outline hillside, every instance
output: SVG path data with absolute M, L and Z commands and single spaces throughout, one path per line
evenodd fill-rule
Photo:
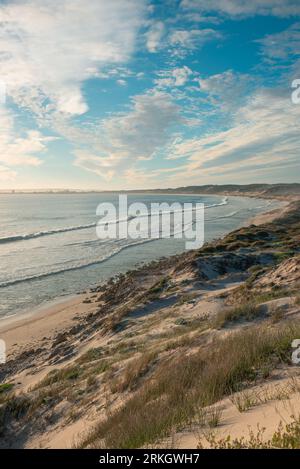
M 190 186 L 180 187 L 173 189 L 158 189 L 154 192 L 174 193 L 209 194 L 230 195 L 269 198 L 275 198 L 284 200 L 291 199 L 291 200 L 300 196 L 300 183 L 282 184 L 278 184 L 260 184 L 238 185 L 233 184 L 223 185 L 212 185 Z

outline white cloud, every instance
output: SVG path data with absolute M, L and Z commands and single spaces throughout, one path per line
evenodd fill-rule
M 295 58 L 300 56 L 300 23 L 295 23 L 287 29 L 278 33 L 274 34 L 268 35 L 258 41 L 261 45 L 263 54 L 265 58 L 278 61 L 278 60 L 289 60 L 287 59 L 295 60 Z
M 155 83 L 159 88 L 172 87 L 180 87 L 185 85 L 189 79 L 193 74 L 192 70 L 186 66 L 176 68 L 166 71 L 162 71 L 158 74 L 161 78 L 155 79 Z
M 110 3 L 105 0 L 89 0 L 88 4 L 83 0 L 62 0 L 58 2 L 51 0 L 15 0 L 0 4 L 0 20 L 1 24 L 0 43 L 0 75 L 7 85 L 7 91 L 19 105 L 29 106 L 36 111 L 41 108 L 41 103 L 50 100 L 54 109 L 69 115 L 84 114 L 88 108 L 81 90 L 82 84 L 86 79 L 94 76 L 109 64 L 117 64 L 126 62 L 134 50 L 137 31 L 142 22 L 145 9 L 145 0 L 114 0 Z M 48 102 L 48 110 L 51 109 Z
M 171 127 L 180 122 L 179 109 L 172 101 L 171 97 L 165 93 L 154 91 L 154 92 L 136 96 L 132 99 L 132 108 L 128 113 L 116 115 L 104 120 L 92 136 L 92 151 L 78 148 L 75 151 L 75 164 L 82 168 L 96 173 L 104 178 L 111 179 L 117 172 L 121 175 L 138 161 L 145 161 L 153 158 L 158 150 L 162 149 L 169 141 L 170 137 L 169 131 L 173 131 Z
M 252 1 L 238 0 L 182 0 L 181 5 L 184 10 L 194 10 L 202 12 L 214 12 L 227 15 L 233 17 L 243 17 L 257 15 L 271 15 L 281 17 L 287 17 L 300 14 L 300 4 L 298 0 L 250 0 Z
M 147 48 L 150 53 L 154 53 L 157 52 L 161 45 L 161 42 L 163 38 L 165 32 L 165 28 L 163 23 L 158 21 L 158 22 L 153 23 L 149 29 L 146 34 L 146 42 Z
M 247 99 L 253 86 L 258 84 L 254 77 L 248 74 L 241 74 L 232 70 L 228 70 L 220 74 L 213 75 L 205 79 L 200 78 L 199 81 L 200 90 L 207 95 L 209 103 L 218 109 L 225 112 L 233 112 L 241 106 L 241 100 Z
M 16 173 L 12 168 L 20 166 L 39 166 L 42 162 L 40 156 L 46 149 L 47 142 L 52 141 L 53 138 L 43 136 L 39 131 L 33 130 L 28 130 L 21 136 L 16 131 L 14 127 L 14 120 L 12 115 L 5 107 L 0 107 L 0 124 L 1 128 L 0 139 L 0 179 L 10 180 L 13 179 Z
M 17 174 L 16 171 L 14 171 L 4 166 L 0 165 L 0 181 L 13 181 L 15 178 Z
M 117 84 L 119 84 L 121 86 L 126 86 L 127 84 L 126 80 L 122 79 L 118 79 L 120 80 L 117 80 Z
M 290 165 L 299 164 L 300 133 L 299 135 L 300 106 L 293 105 L 289 95 L 283 95 L 279 89 L 273 90 L 262 90 L 253 95 L 245 107 L 241 107 L 236 116 L 234 124 L 227 130 L 215 132 L 203 137 L 177 141 L 174 143 L 170 157 L 174 159 L 188 157 L 188 162 L 184 167 L 185 177 L 193 179 L 202 176 L 208 176 L 213 177 L 218 174 L 228 174 L 237 172 L 241 175 L 248 169 L 259 171 L 274 167 L 283 169 Z
M 183 56 L 189 51 L 193 50 L 197 48 L 201 48 L 205 43 L 222 37 L 221 33 L 213 29 L 207 28 L 205 29 L 196 29 L 186 30 L 180 29 L 172 31 L 169 36 L 169 44 L 172 48 L 172 52 L 174 55 Z
M 192 73 L 192 71 L 186 66 L 182 66 L 184 67 L 174 69 L 172 72 L 172 75 L 175 81 L 174 84 L 176 86 L 181 86 L 185 85 L 189 78 L 189 77 Z

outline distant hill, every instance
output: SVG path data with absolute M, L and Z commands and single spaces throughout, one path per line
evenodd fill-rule
M 243 195 L 256 196 L 285 198 L 288 196 L 300 196 L 300 183 L 292 183 L 290 184 L 260 184 L 238 185 L 233 184 L 221 185 L 186 186 L 182 187 L 156 190 L 153 192 L 176 193 L 222 194 L 227 195 Z

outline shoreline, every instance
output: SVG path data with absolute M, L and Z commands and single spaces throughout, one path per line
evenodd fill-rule
M 31 341 L 35 341 L 42 337 L 42 334 L 49 335 L 56 333 L 59 329 L 72 322 L 78 315 L 83 316 L 90 313 L 93 309 L 93 303 L 88 303 L 93 295 L 92 287 L 88 287 L 85 293 L 79 292 L 69 295 L 67 299 L 63 297 L 58 297 L 54 299 L 35 307 L 31 310 L 20 314 L 16 313 L 0 320 L 0 337 L 6 341 L 8 349 L 15 343 L 20 342 L 22 346 Z M 278 218 L 287 211 L 293 201 L 290 200 L 281 201 L 282 206 L 270 211 L 264 212 L 248 219 L 242 226 L 246 228 L 253 224 L 260 225 L 265 223 L 269 223 Z M 228 197 L 240 197 L 247 198 L 249 195 L 243 196 L 227 194 Z M 202 194 L 175 194 L 178 195 L 193 196 Z M 14 331 L 16 332 L 14 341 L 12 336 Z M 222 195 L 224 194 L 209 194 L 213 196 Z M 268 197 L 270 201 L 275 200 Z M 103 284 L 99 284 L 96 288 L 101 286 Z M 15 353 L 16 346 L 13 351 Z M 256 198 L 263 198 L 258 196 Z

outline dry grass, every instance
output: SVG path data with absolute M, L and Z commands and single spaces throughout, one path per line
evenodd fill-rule
M 167 361 L 160 364 L 152 376 L 144 382 L 142 387 L 119 409 L 114 412 L 81 442 L 81 447 L 136 448 L 151 443 L 168 436 L 171 430 L 192 421 L 197 409 L 212 405 L 223 397 L 237 390 L 247 382 L 250 383 L 263 376 L 282 361 L 288 362 L 290 358 L 290 349 L 291 341 L 300 334 L 300 326 L 298 322 L 295 326 L 287 326 L 279 328 L 267 326 L 256 327 L 235 333 L 220 341 L 213 343 L 209 350 L 200 350 L 196 353 L 179 357 L 175 356 Z
M 120 393 L 128 390 L 132 391 L 137 385 L 142 378 L 149 372 L 151 368 L 154 364 L 158 356 L 157 352 L 150 352 L 142 354 L 140 357 L 132 359 L 119 376 L 112 380 L 111 385 L 111 389 L 113 393 Z
M 244 412 L 255 406 L 260 404 L 260 400 L 258 399 L 258 395 L 252 390 L 245 390 L 238 393 L 232 395 L 230 399 L 233 404 L 234 404 L 240 413 Z
M 249 438 L 247 439 L 244 437 L 232 439 L 229 434 L 226 438 L 224 438 L 217 440 L 215 434 L 211 433 L 206 436 L 207 441 L 211 449 L 300 449 L 300 416 L 291 416 L 292 420 L 291 423 L 284 425 L 280 423 L 277 430 L 269 440 L 264 438 L 265 428 L 258 426 L 256 434 L 253 430 L 249 431 Z M 202 443 L 199 443 L 197 448 L 202 449 L 203 447 Z
M 234 308 L 222 311 L 213 318 L 212 323 L 212 327 L 217 329 L 221 328 L 225 326 L 229 323 L 243 320 L 247 321 L 251 321 L 261 316 L 260 307 L 254 303 L 250 302 Z

